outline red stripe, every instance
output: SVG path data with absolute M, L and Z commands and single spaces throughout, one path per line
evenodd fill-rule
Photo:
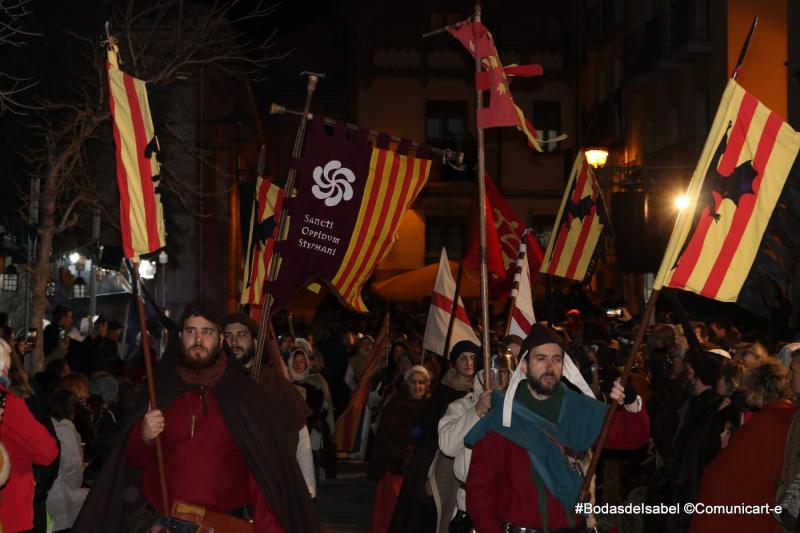
M 578 265 L 585 252 L 586 242 L 594 220 L 595 212 L 596 208 L 594 208 L 591 214 L 583 218 L 581 230 L 578 240 L 573 250 L 569 265 L 564 277 L 573 278 Z
M 514 320 L 523 332 L 527 335 L 530 330 L 532 325 L 527 319 L 524 315 L 519 308 L 515 308 L 512 316 Z
M 154 187 L 152 177 L 150 160 L 145 157 L 145 150 L 148 143 L 141 109 L 139 105 L 138 94 L 132 77 L 123 74 L 124 83 L 131 113 L 132 122 L 136 140 L 136 154 L 138 162 L 140 181 L 145 212 L 146 230 L 148 241 L 148 251 L 154 251 L 161 246 L 158 229 Z
M 707 280 L 700 294 L 713 298 L 716 297 L 750 220 L 757 200 L 758 193 L 766 165 L 774 147 L 778 133 L 783 121 L 777 114 L 771 113 L 768 118 L 758 144 L 757 150 L 752 162 L 754 168 L 758 174 L 753 183 L 754 194 L 743 195 L 735 212 L 732 224 L 726 237 L 723 245 Z
M 433 292 L 431 300 L 431 304 L 436 307 L 444 311 L 449 315 L 451 314 L 453 306 L 453 300 L 439 293 Z M 456 309 L 456 319 L 471 327 L 471 323 L 463 305 L 458 305 Z
M 716 168 L 721 172 L 723 168 L 729 169 L 731 164 L 735 165 L 738 160 L 758 101 L 746 92 L 739 107 L 736 120 L 729 136 L 725 151 Z M 695 268 L 699 259 L 707 233 L 713 220 L 709 215 L 709 207 L 704 207 L 698 225 L 692 238 L 668 284 L 669 286 L 681 289 L 685 287 Z M 715 210 L 719 210 L 719 201 L 715 201 Z
M 668 286 L 680 289 L 686 288 L 685 287 L 696 265 L 703 248 L 707 234 L 714 220 L 709 216 L 710 209 L 706 206 L 702 212 L 694 234 L 688 246 L 679 260 L 677 268 L 671 277 Z
M 388 187 L 386 193 L 380 200 L 377 225 L 365 224 L 362 228 L 367 227 L 373 237 L 368 239 L 362 230 L 363 239 L 367 245 L 366 250 L 360 255 L 363 259 L 357 267 L 351 279 L 341 290 L 345 300 L 351 303 L 358 299 L 358 294 L 360 287 L 359 281 L 365 271 L 370 265 L 370 257 L 376 245 L 381 244 L 378 240 L 381 230 L 385 227 L 388 209 L 391 205 L 391 199 L 397 184 L 397 177 L 401 157 L 395 154 L 390 171 Z M 375 175 L 375 190 L 379 190 L 383 174 Z M 366 219 L 375 220 L 375 214 L 372 209 L 364 215 Z M 404 185 L 404 193 L 408 186 Z
M 567 220 L 560 230 L 555 243 L 555 249 L 552 254 L 552 258 L 548 266 L 548 273 L 552 275 L 556 273 L 564 247 L 565 246 L 571 222 L 568 215 L 566 215 Z
M 346 280 L 354 266 L 355 259 L 361 257 L 361 251 L 364 245 L 364 236 L 369 227 L 366 221 L 362 221 L 362 226 L 358 235 L 352 235 L 351 240 L 356 238 L 356 245 L 353 249 L 352 253 L 345 257 L 347 263 L 345 269 L 340 278 L 342 280 Z M 378 176 L 382 175 L 386 159 L 387 151 L 378 149 L 379 150 L 375 174 L 372 180 L 376 180 Z M 379 188 L 378 186 L 373 186 L 372 194 L 368 200 L 368 204 L 367 213 L 372 212 L 376 201 Z M 362 197 L 362 206 L 364 200 Z
M 574 190 L 572 195 L 572 199 L 573 203 L 579 203 L 582 197 L 587 177 L 587 166 L 584 160 L 581 165 L 578 178 L 578 183 Z
M 122 149 L 119 129 L 115 120 L 113 123 L 113 132 L 116 149 L 116 171 L 118 186 L 120 194 L 120 210 L 121 232 L 125 257 L 130 258 L 135 255 L 132 245 L 132 238 L 130 222 L 130 199 L 128 191 L 127 176 L 123 162 L 121 153 Z M 112 116 L 115 114 L 115 102 L 111 88 L 111 80 L 109 75 L 109 103 Z

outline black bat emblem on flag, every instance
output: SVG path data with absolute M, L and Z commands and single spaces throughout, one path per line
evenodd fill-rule
M 718 168 L 720 161 L 726 150 L 732 124 L 729 122 L 726 133 L 716 150 L 708 169 L 698 198 L 698 202 L 694 212 L 691 226 L 673 267 L 675 268 L 684 254 L 696 231 L 704 208 L 708 207 L 708 213 L 717 223 L 722 215 L 717 211 L 715 193 L 720 197 L 720 206 L 725 199 L 729 199 L 738 207 L 742 196 L 749 194 L 755 195 L 753 183 L 758 174 L 752 164 L 752 160 L 746 161 L 737 167 L 727 175 L 720 174 Z
M 274 231 L 277 225 L 274 214 L 257 224 L 254 229 L 254 242 L 258 242 L 264 245 L 268 239 L 273 237 Z
M 572 220 L 577 219 L 583 220 L 586 216 L 592 215 L 592 209 L 595 208 L 595 212 L 601 224 L 605 226 L 609 226 L 609 221 L 603 200 L 598 201 L 591 195 L 583 197 L 577 203 L 572 199 L 577 187 L 578 180 L 576 175 L 569 192 L 569 199 L 567 203 L 559 225 L 559 233 L 565 228 L 569 227 Z M 555 245 L 551 251 L 551 260 L 555 250 Z

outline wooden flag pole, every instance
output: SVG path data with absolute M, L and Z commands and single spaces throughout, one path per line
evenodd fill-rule
M 482 348 L 484 363 L 484 383 L 490 383 L 490 326 L 488 306 L 487 236 L 486 231 L 486 214 L 485 207 L 486 203 L 485 170 L 485 155 L 484 150 L 485 146 L 484 129 L 477 126 L 477 121 L 483 106 L 483 91 L 476 86 L 476 118 L 478 167 L 477 171 L 478 189 L 479 223 L 480 246 L 479 250 L 480 270 L 481 315 L 482 329 Z M 476 24 L 481 22 L 481 8 L 480 3 L 476 3 L 474 11 L 473 40 L 477 41 Z M 481 61 L 479 55 L 475 53 L 475 69 L 476 77 L 481 71 Z
M 613 402 L 610 406 L 605 419 L 594 449 L 589 466 L 585 475 L 578 502 L 586 502 L 588 496 L 592 478 L 595 472 L 614 416 L 619 406 L 618 402 Z M 643 342 L 651 316 L 653 315 L 660 290 L 655 288 L 652 292 L 635 337 L 634 343 L 631 348 L 623 371 L 620 380 L 623 387 L 627 384 L 637 353 Z
M 274 299 L 272 293 L 264 292 L 264 287 L 260 287 L 264 298 L 257 345 L 252 370 L 252 378 L 258 382 L 262 363 L 264 350 L 266 345 L 272 305 Z M 304 107 L 304 111 L 299 124 L 291 157 L 295 160 L 299 158 L 302 150 L 311 102 L 315 90 L 319 79 L 324 78 L 324 74 L 305 71 L 300 75 L 308 75 L 307 92 Z M 292 198 L 294 194 L 294 186 L 297 172 L 294 165 L 289 171 L 284 189 L 284 198 Z M 280 256 L 273 251 L 268 274 L 268 282 L 274 282 L 280 267 Z M 276 241 L 283 240 L 287 230 L 287 222 L 286 209 L 282 208 L 279 217 Z
M 447 360 L 449 357 L 449 347 L 455 322 L 458 305 L 458 301 L 460 297 L 460 287 L 464 268 L 462 259 L 459 263 L 456 279 L 456 284 L 450 311 L 450 315 L 444 345 L 442 356 Z M 449 261 L 447 267 L 449 269 Z
M 146 317 L 143 297 L 140 288 L 140 280 L 138 270 L 139 262 L 128 259 L 124 259 L 131 277 L 132 294 L 136 302 L 140 329 L 142 351 L 144 356 L 148 397 L 150 410 L 158 409 L 157 405 L 150 346 L 147 336 Z M 170 509 L 166 481 L 166 476 L 161 439 L 160 435 L 155 437 L 155 442 L 157 462 L 162 499 L 165 513 L 169 513 Z

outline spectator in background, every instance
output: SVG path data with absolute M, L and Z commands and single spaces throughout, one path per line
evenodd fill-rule
M 61 450 L 60 463 L 58 475 L 47 497 L 47 510 L 53 520 L 53 527 L 56 532 L 67 530 L 71 528 L 87 496 L 89 489 L 82 488 L 84 471 L 81 438 L 72 421 L 76 412 L 77 398 L 72 392 L 62 389 L 52 395 L 47 402 L 48 411 L 54 424 Z
M 34 418 L 24 400 L 10 391 L 11 382 L 8 375 L 11 364 L 11 346 L 0 338 L 0 394 L 6 397 L 5 408 L 0 409 L 0 441 L 8 452 L 11 465 L 11 476 L 8 482 L 0 491 L 0 522 L 4 531 L 9 533 L 32 530 L 34 523 L 34 500 L 35 484 L 32 465 L 48 465 L 55 461 L 59 453 L 57 441 L 48 433 L 47 429 Z
M 735 345 L 741 341 L 741 334 L 733 325 L 731 320 L 726 318 L 719 318 L 709 324 L 710 341 L 722 348 L 729 351 Z
M 66 306 L 58 305 L 52 311 L 52 322 L 46 326 L 43 333 L 43 345 L 45 356 L 57 347 L 61 339 L 60 328 L 67 332 L 73 327 L 73 314 L 72 309 Z
M 56 392 L 63 390 L 71 391 L 77 399 L 76 412 L 72 419 L 76 428 L 82 437 L 82 442 L 89 446 L 92 444 L 94 437 L 91 421 L 91 417 L 87 405 L 87 401 L 89 397 L 89 380 L 84 374 L 73 372 L 64 377 L 56 388 Z
M 93 480 L 100 471 L 106 459 L 111 452 L 113 440 L 119 428 L 118 417 L 115 411 L 117 407 L 119 392 L 119 384 L 113 376 L 106 372 L 96 373 L 90 383 L 89 390 L 90 395 L 87 404 L 90 416 L 91 432 L 94 438 L 91 443 L 86 449 L 85 460 L 89 465 L 85 474 L 87 481 Z

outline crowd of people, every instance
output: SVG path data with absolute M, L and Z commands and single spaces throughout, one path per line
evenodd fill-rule
M 370 532 L 583 531 L 588 527 L 604 531 L 795 531 L 800 483 L 800 342 L 778 342 L 729 318 L 681 324 L 667 313 L 649 328 L 626 387 L 619 380 L 636 328 L 628 312 L 614 317 L 566 308 L 559 324 L 535 324 L 526 338 L 502 334 L 502 322 L 491 332 L 491 368 L 483 369 L 482 348 L 469 341 L 454 341 L 446 357 L 421 350 L 425 305 L 392 308 L 387 353 L 371 366 L 381 328 L 379 311 L 358 316 L 333 305 L 321 305 L 312 324 L 294 324 L 282 313 L 266 335 L 262 360 L 256 361 L 260 326 L 243 312 L 222 317 L 206 306 L 188 306 L 162 354 L 149 334 L 155 360 L 156 407 L 148 401 L 141 346 L 120 354 L 121 323 L 100 316 L 85 335 L 77 333 L 71 308 L 54 307 L 42 336 L 46 368 L 36 373 L 32 353 L 35 337 L 0 323 L 0 458 L 0 522 L 4 531 L 151 531 L 155 526 L 171 530 L 202 515 L 224 531 L 317 531 L 321 528 L 314 506 L 318 482 L 336 477 L 338 460 L 364 461 L 375 490 Z M 575 513 L 585 473 L 610 403 L 619 404 L 588 494 L 592 504 L 678 505 L 677 512 L 656 514 L 604 511 Z M 354 448 L 337 451 L 335 422 L 365 382 L 369 388 Z M 690 514 L 684 504 L 782 506 L 783 512 Z

